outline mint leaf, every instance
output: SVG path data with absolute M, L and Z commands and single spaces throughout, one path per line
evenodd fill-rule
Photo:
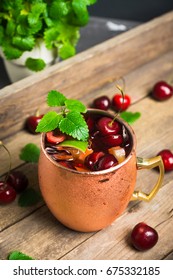
M 58 53 L 60 58 L 64 60 L 75 55 L 76 51 L 74 46 L 73 46 L 69 43 L 64 43 L 60 48 L 59 46 L 59 51 Z
M 41 201 L 41 197 L 40 193 L 39 193 L 35 190 L 32 188 L 28 188 L 24 190 L 19 197 L 18 201 L 18 205 L 21 207 L 25 207 L 32 206 L 36 204 L 40 201 Z
M 44 36 L 44 40 L 47 48 L 50 49 L 51 49 L 56 41 L 59 34 L 59 32 L 55 26 L 51 28 L 50 28 L 46 30 L 45 29 Z
M 19 251 L 13 251 L 11 252 L 10 252 L 7 258 L 9 260 L 35 260 L 33 258 Z
M 55 90 L 51 90 L 48 94 L 47 98 L 47 102 L 48 106 L 52 107 L 55 106 L 63 106 L 65 105 L 65 101 L 67 100 L 65 96 L 61 93 Z
M 5 55 L 8 60 L 15 59 L 19 58 L 22 54 L 23 52 L 17 48 L 11 45 L 9 45 L 11 44 L 7 42 L 3 42 L 3 44 L 2 48 Z
M 70 110 L 70 111 L 74 111 L 83 113 L 86 112 L 87 109 L 86 108 L 84 104 L 78 100 L 71 99 L 67 99 L 65 102 L 66 108 Z
M 36 145 L 32 143 L 29 143 L 23 147 L 19 156 L 21 160 L 28 162 L 37 163 L 39 159 L 40 151 L 40 150 Z
M 46 113 L 43 117 L 38 124 L 37 129 L 36 127 L 36 132 L 45 132 L 45 133 L 49 131 L 51 131 L 59 127 L 59 124 L 60 122 L 63 118 L 63 116 L 53 111 Z
M 67 15 L 69 11 L 68 3 L 64 2 L 66 1 L 58 0 L 60 1 L 53 1 L 53 2 L 50 8 L 50 17 L 54 19 L 58 19 L 57 20 L 61 17 Z
M 88 128 L 88 127 L 82 115 L 78 112 L 70 111 L 72 112 L 67 113 L 66 117 L 63 118 L 59 124 L 59 127 L 62 132 L 67 134 L 73 137 L 73 138 L 77 138 L 78 140 L 87 141 L 89 135 Z
M 135 122 L 136 120 L 140 118 L 141 114 L 140 112 L 134 112 L 136 113 L 125 111 L 121 113 L 120 112 L 120 117 L 126 121 L 127 123 L 131 124 Z
M 33 36 L 25 37 L 18 36 L 14 36 L 12 40 L 13 45 L 14 45 L 19 48 L 19 49 L 29 51 L 33 49 L 31 48 L 33 48 L 35 44 L 35 40 Z
M 39 71 L 43 70 L 45 68 L 46 64 L 42 59 L 28 58 L 27 59 L 25 62 L 26 67 L 27 67 L 32 71 L 38 72 Z

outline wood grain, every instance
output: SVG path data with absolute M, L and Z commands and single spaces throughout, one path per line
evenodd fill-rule
M 171 12 L 133 29 L 128 32 L 118 36 L 77 55 L 72 58 L 57 64 L 42 72 L 34 75 L 12 85 L 0 90 L 0 105 L 1 109 L 0 116 L 0 123 L 1 139 L 14 133 L 23 128 L 25 118 L 36 110 L 40 106 L 44 105 L 47 92 L 51 89 L 57 89 L 63 92 L 72 98 L 80 98 L 90 92 L 100 88 L 104 85 L 121 77 L 147 63 L 172 50 L 173 42 L 172 29 L 173 31 L 173 12 Z M 162 43 L 159 42 L 162 37 Z M 5 129 L 5 124 L 8 129 Z
M 37 174 L 37 164 L 29 164 L 20 160 L 19 154 L 24 145 L 30 142 L 40 145 L 40 135 L 31 135 L 23 129 L 26 117 L 35 111 L 39 104 L 44 113 L 47 109 L 45 98 L 50 89 L 63 90 L 70 98 L 80 98 L 88 107 L 95 97 L 105 94 L 111 97 L 115 94 L 115 84 L 120 76 L 124 76 L 126 83 L 126 91 L 132 98 L 131 112 L 141 111 L 141 118 L 132 125 L 137 138 L 137 155 L 143 157 L 153 157 L 162 149 L 167 148 L 173 151 L 173 98 L 163 102 L 157 102 L 151 98 L 149 94 L 155 81 L 169 78 L 172 72 L 173 40 L 172 32 L 173 28 L 173 11 L 150 22 L 140 26 L 126 33 L 88 50 L 41 73 L 25 79 L 5 88 L 0 91 L 0 137 L 12 154 L 12 168 L 22 170 L 29 179 L 29 187 L 39 190 Z M 43 201 L 34 206 L 22 208 L 18 206 L 17 200 L 8 205 L 0 205 L 0 259 L 5 259 L 10 251 L 19 250 L 37 259 L 64 259 L 68 260 L 77 259 L 123 259 L 139 259 L 162 259 L 173 260 L 173 241 L 172 237 L 173 225 L 173 205 L 172 201 L 173 191 L 173 172 L 168 172 L 165 176 L 162 188 L 156 196 L 149 204 L 144 202 L 130 202 L 127 208 L 120 218 L 115 221 L 112 225 L 98 232 L 88 233 L 79 233 L 66 228 L 54 218 Z M 145 252 L 138 252 L 131 246 L 129 235 L 134 225 L 142 220 L 156 228 L 159 234 L 159 241 L 155 247 Z M 138 174 L 136 189 L 141 189 L 148 192 L 156 181 L 158 174 L 157 170 L 140 170 Z M 1 158 L 0 173 L 2 179 L 8 168 L 8 156 L 1 146 L 0 151 Z

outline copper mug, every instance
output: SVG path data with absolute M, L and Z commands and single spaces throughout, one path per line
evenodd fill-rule
M 162 160 L 160 156 L 148 159 L 136 157 L 136 139 L 135 134 L 131 127 L 125 122 L 118 117 L 118 121 L 125 126 L 131 138 L 132 146 L 131 151 L 124 161 L 117 165 L 106 170 L 91 172 L 81 172 L 63 167 L 53 160 L 45 151 L 45 134 L 42 134 L 41 139 L 41 152 L 38 166 L 39 182 L 42 195 L 49 209 L 56 218 L 65 226 L 74 230 L 84 232 L 90 232 L 102 229 L 109 225 L 118 217 L 122 214 L 131 200 L 139 200 L 150 201 L 156 194 L 161 186 L 164 175 L 164 168 Z M 138 169 L 151 169 L 157 167 L 159 168 L 159 174 L 157 182 L 149 194 L 139 191 L 134 190 L 136 182 L 137 172 Z M 101 113 L 105 116 L 114 117 L 110 114 L 99 110 L 94 110 L 95 113 Z

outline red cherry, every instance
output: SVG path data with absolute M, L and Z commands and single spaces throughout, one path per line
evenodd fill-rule
M 104 135 L 118 134 L 121 130 L 121 126 L 119 122 L 115 121 L 114 122 L 111 118 L 107 117 L 102 117 L 102 119 L 101 117 L 97 123 L 97 127 L 101 134 Z
M 6 204 L 11 202 L 15 200 L 16 196 L 16 192 L 12 186 L 6 182 L 0 181 L 0 203 Z
M 100 109 L 101 110 L 105 110 L 105 111 L 109 109 L 111 104 L 111 103 L 110 99 L 106 96 L 99 96 L 101 97 L 96 98 L 93 103 L 94 108 Z
M 89 116 L 86 121 L 90 134 L 93 130 L 94 131 L 95 126 L 95 122 L 93 118 L 90 116 Z
M 56 130 L 52 131 L 46 133 L 46 138 L 48 142 L 53 144 L 57 144 L 64 141 L 66 139 L 66 135 L 59 131 L 59 130 Z
M 164 81 L 161 81 L 157 82 L 154 86 L 154 87 L 152 91 L 152 97 L 157 100 L 159 101 L 163 101 L 169 99 L 173 94 L 173 87 L 166 82 Z
M 44 115 L 37 115 L 39 116 L 35 115 L 35 116 L 33 115 L 29 117 L 28 117 L 26 121 L 26 129 L 33 134 L 37 134 L 37 132 L 35 131 L 37 127 L 38 123 L 39 123 L 43 116 Z
M 112 102 L 112 106 L 115 111 L 124 111 L 129 107 L 131 103 L 131 99 L 128 95 L 124 95 L 124 99 L 123 96 L 121 94 L 117 94 L 113 96 Z
M 101 137 L 100 136 L 100 140 L 104 146 L 109 147 L 120 146 L 123 142 L 123 136 L 120 134 L 116 134 L 118 135 L 108 135 Z
M 139 250 L 142 251 L 147 250 L 151 248 L 157 243 L 158 239 L 158 235 L 157 231 L 153 228 L 149 226 L 143 222 L 139 223 L 133 228 L 133 229 L 131 233 L 131 241 L 134 247 Z
M 160 155 L 162 158 L 165 170 L 166 171 L 172 171 L 173 169 L 173 153 L 169 150 L 167 149 L 165 149 L 161 151 L 157 154 Z
M 18 171 L 12 171 L 9 175 L 7 179 L 7 183 L 13 187 L 17 193 L 19 193 L 26 189 L 26 188 L 28 185 L 28 178 L 22 173 L 24 172 Z
M 107 154 L 103 156 L 98 160 L 97 165 L 97 170 L 105 170 L 110 168 L 118 164 L 118 162 L 116 158 L 111 154 Z
M 96 171 L 97 169 L 97 163 L 100 158 L 104 156 L 104 153 L 102 152 L 94 152 L 90 154 L 85 158 L 84 164 L 87 168 L 93 171 Z

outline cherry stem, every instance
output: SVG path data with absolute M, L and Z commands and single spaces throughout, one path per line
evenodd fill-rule
M 117 89 L 119 90 L 121 94 L 123 99 L 122 104 L 123 106 L 124 100 L 124 96 L 125 82 L 124 78 L 121 78 L 123 82 L 123 87 L 122 87 L 118 84 L 116 84 Z M 121 108 L 115 115 L 113 119 L 110 124 L 111 125 L 113 125 L 113 123 L 121 111 Z
M 40 109 L 38 107 L 35 114 L 36 117 L 39 117 L 40 115 Z
M 1 146 L 7 151 L 9 158 L 9 169 L 5 177 L 4 182 L 5 183 L 6 183 L 10 173 L 12 164 L 11 157 L 11 155 L 9 151 L 3 143 L 4 142 L 0 141 L 0 146 Z

